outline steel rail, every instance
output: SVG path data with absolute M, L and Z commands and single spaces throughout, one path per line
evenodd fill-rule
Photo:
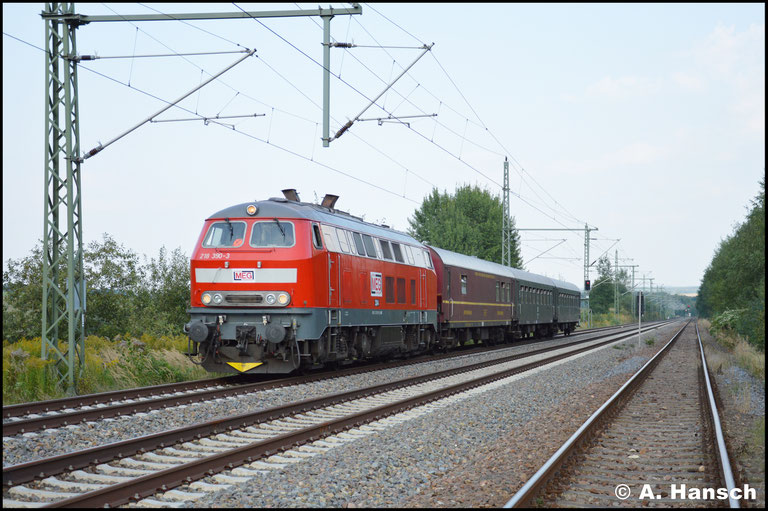
M 649 360 L 581 425 L 578 429 L 520 489 L 503 507 L 506 508 L 530 506 L 532 500 L 545 486 L 549 480 L 578 445 L 582 443 L 590 432 L 592 432 L 598 421 L 606 416 L 608 411 L 613 409 L 620 399 L 628 396 L 629 392 L 646 377 L 690 323 L 690 319 L 670 340 L 670 341 Z
M 2 415 L 4 419 L 61 410 L 65 409 L 119 401 L 129 399 L 141 398 L 168 393 L 188 391 L 206 387 L 236 383 L 241 380 L 259 375 L 234 375 L 177 383 L 172 383 L 97 393 L 40 401 L 29 402 L 2 406 Z M 596 332 L 606 329 L 623 327 L 628 325 L 604 327 L 575 331 L 574 335 Z M 531 342 L 514 342 L 510 347 L 523 346 Z M 411 362 L 419 362 L 419 358 L 414 358 Z M 472 354 L 475 351 L 469 350 Z
M 433 391 L 337 419 L 261 441 L 186 463 L 104 488 L 81 494 L 68 499 L 52 503 L 43 507 L 87 507 L 116 506 L 151 495 L 160 490 L 165 491 L 185 483 L 229 469 L 268 455 L 332 434 L 439 399 L 518 374 L 620 340 L 635 333 L 626 336 L 580 348 L 558 355 Z
M 136 402 L 114 404 L 106 407 L 76 410 L 46 416 L 29 418 L 3 423 L 2 428 L 3 436 L 7 436 L 44 429 L 70 425 L 90 420 L 95 420 L 177 406 L 186 404 L 297 384 L 313 382 L 328 379 L 424 362 L 422 358 L 418 357 L 407 361 L 387 362 L 370 366 L 350 368 L 331 372 L 312 375 L 303 375 L 231 386 L 223 389 L 213 389 L 205 390 L 205 387 L 223 384 L 235 384 L 243 379 L 245 375 L 238 375 L 222 378 L 217 378 L 179 384 L 170 384 L 68 398 L 36 403 L 27 403 L 3 408 L 4 418 L 9 418 L 11 413 L 16 413 L 23 410 L 27 413 L 37 413 L 77 406 L 84 406 L 151 396 L 157 393 L 170 393 L 176 391 L 191 391 L 184 395 L 168 395 Z M 482 348 L 433 356 L 429 360 L 437 360 L 456 357 L 468 354 L 507 348 L 516 346 L 488 347 L 484 346 Z M 582 333 L 591 333 L 598 329 L 589 329 Z M 568 343 L 561 346 L 569 346 L 575 343 Z M 198 389 L 203 389 L 198 392 L 191 392 Z
M 316 398 L 312 398 L 264 410 L 219 419 L 82 450 L 10 466 L 3 468 L 3 487 L 25 483 L 38 478 L 50 476 L 88 466 L 97 461 L 103 463 L 114 459 L 157 448 L 163 448 L 178 442 L 188 441 L 206 435 L 211 435 L 272 420 L 292 414 L 300 413 L 367 396 L 492 366 L 590 342 L 597 339 L 589 339 L 520 353 L 494 360 L 481 362 L 457 368 L 444 370 L 360 389 Z M 634 331 L 624 334 L 607 334 L 615 337 L 544 359 L 541 363 L 547 363 L 600 347 L 636 335 Z M 644 331 L 655 329 L 660 326 L 653 326 Z
M 212 378 L 180 383 L 171 383 L 159 385 L 75 396 L 43 401 L 29 402 L 3 406 L 2 413 L 4 419 L 32 414 L 36 414 L 76 407 L 93 405 L 140 397 L 146 397 L 165 393 L 192 390 L 209 386 L 232 383 L 232 379 L 238 379 L 240 375 Z
M 716 438 L 717 452 L 720 463 L 721 474 L 724 482 L 728 490 L 729 498 L 729 504 L 731 508 L 740 508 L 739 500 L 732 497 L 733 494 L 731 490 L 735 489 L 735 482 L 726 446 L 712 387 L 703 346 L 699 332 L 698 325 L 698 321 L 695 321 L 696 333 L 700 351 L 705 382 L 712 424 L 713 424 Z

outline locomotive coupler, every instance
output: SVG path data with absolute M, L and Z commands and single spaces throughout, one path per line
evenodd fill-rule
M 240 356 L 248 356 L 247 350 L 249 342 L 259 342 L 260 336 L 258 335 L 256 326 L 249 326 L 248 324 L 236 327 L 236 334 L 237 346 Z

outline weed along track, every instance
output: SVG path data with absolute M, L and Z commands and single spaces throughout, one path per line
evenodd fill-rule
M 547 507 L 605 507 L 614 506 L 697 507 L 728 506 L 730 500 L 721 496 L 734 485 L 727 454 L 722 440 L 717 413 L 702 363 L 703 352 L 694 324 L 688 324 L 676 336 L 581 427 L 508 503 L 507 508 L 529 504 Z
M 446 399 L 457 398 L 483 386 L 496 384 L 517 374 L 619 342 L 637 333 L 633 331 L 628 334 L 614 334 L 605 339 L 569 343 L 365 388 L 296 402 L 262 411 L 208 422 L 4 468 L 4 506 L 47 504 L 66 507 L 117 505 L 147 497 L 169 505 L 185 500 L 194 500 L 231 483 L 320 454 L 338 443 L 373 434 L 390 421 L 407 420 L 413 413 L 425 413 L 423 406 L 440 406 Z

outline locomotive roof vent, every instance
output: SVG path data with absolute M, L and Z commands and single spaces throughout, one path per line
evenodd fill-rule
M 339 196 L 330 194 L 326 194 L 323 199 L 321 203 L 321 206 L 326 207 L 330 209 L 333 209 L 337 200 L 338 200 Z
M 296 190 L 294 189 L 283 189 L 282 192 L 285 198 L 291 201 L 298 202 L 300 202 L 299 196 Z

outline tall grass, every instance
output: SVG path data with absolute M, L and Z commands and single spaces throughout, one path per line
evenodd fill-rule
M 734 363 L 756 377 L 765 382 L 765 354 L 730 327 L 711 323 L 706 318 L 699 321 L 710 333 L 720 345 L 727 349 L 732 356 Z
M 83 394 L 207 378 L 213 376 L 190 361 L 183 354 L 187 348 L 187 339 L 184 335 L 155 337 L 144 334 L 140 339 L 122 340 L 118 338 L 111 340 L 103 337 L 89 336 L 85 341 L 85 358 L 77 389 L 79 394 Z M 42 361 L 40 337 L 11 343 L 3 340 L 3 404 L 8 404 L 57 398 L 66 396 L 66 382 L 59 383 L 60 375 L 52 357 Z M 59 346 L 60 351 L 66 352 L 67 344 L 62 342 Z

